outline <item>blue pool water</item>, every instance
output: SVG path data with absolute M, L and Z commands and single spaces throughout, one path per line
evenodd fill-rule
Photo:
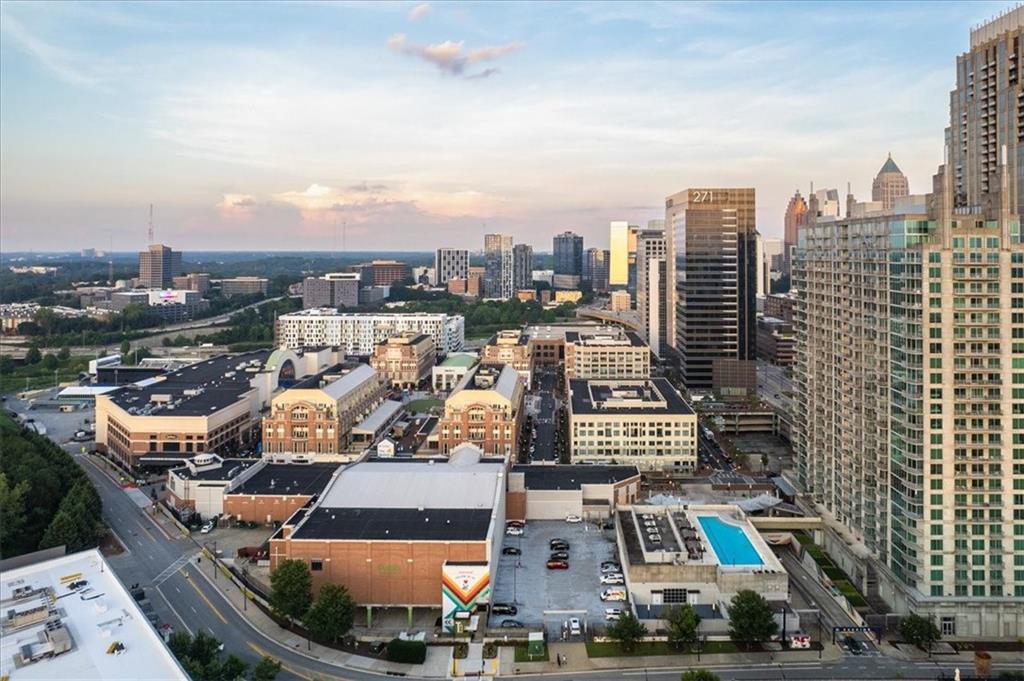
M 698 521 L 707 536 L 720 563 L 727 566 L 742 565 L 762 565 L 763 561 L 743 529 L 727 523 L 715 516 L 699 516 Z

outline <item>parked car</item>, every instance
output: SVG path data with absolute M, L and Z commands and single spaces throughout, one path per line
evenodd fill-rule
M 603 591 L 600 597 L 602 601 L 626 601 L 626 593 L 624 589 L 614 588 L 608 588 Z
M 603 585 L 624 585 L 624 578 L 623 574 L 611 573 L 603 575 L 600 579 L 600 583 Z
M 522 622 L 512 619 L 508 619 L 501 622 L 500 627 L 503 628 L 522 628 L 525 626 Z
M 547 569 L 551 570 L 560 569 L 568 569 L 569 565 L 567 561 L 563 560 L 548 560 L 546 564 Z
M 505 547 L 501 550 L 503 555 L 514 556 L 518 556 L 522 553 L 520 549 L 515 547 Z
M 513 616 L 517 614 L 518 611 L 515 605 L 503 603 L 495 603 L 490 606 L 491 613 L 497 615 L 509 615 Z
M 569 560 L 569 553 L 566 551 L 557 551 L 551 553 L 549 557 L 550 560 Z
M 661 543 L 662 539 L 661 534 L 648 534 L 648 538 L 651 543 L 656 544 Z
M 214 522 L 210 521 L 206 523 L 201 527 L 200 533 L 204 535 L 210 533 L 214 527 Z
M 506 535 L 511 536 L 523 536 L 524 532 L 523 528 L 519 527 L 512 526 L 506 528 Z
M 565 519 L 567 523 L 578 523 L 582 522 L 582 518 L 578 515 L 574 514 L 568 514 Z
M 524 528 L 526 524 L 522 521 L 518 520 L 507 520 L 506 523 L 506 527 L 513 527 Z
M 571 635 L 580 635 L 582 632 L 581 622 L 579 618 L 573 617 L 569 619 L 569 629 Z
M 603 562 L 600 568 L 602 573 L 621 573 L 621 566 L 616 562 Z
M 616 608 L 609 608 L 605 610 L 605 621 L 618 621 L 621 617 L 623 612 L 622 609 Z
M 558 538 L 550 540 L 549 547 L 552 550 L 568 550 L 570 546 L 568 541 Z

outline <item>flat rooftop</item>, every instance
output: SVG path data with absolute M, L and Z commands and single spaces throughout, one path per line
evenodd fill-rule
M 593 347 L 613 347 L 618 346 L 647 347 L 647 345 L 635 332 L 619 330 L 605 330 L 583 332 L 569 331 L 565 333 L 566 343 L 576 344 Z
M 232 495 L 296 495 L 311 496 L 320 494 L 330 482 L 332 477 L 343 465 L 338 463 L 313 463 L 311 464 L 268 464 L 228 493 Z
M 253 389 L 250 383 L 255 374 L 262 370 L 270 354 L 271 350 L 260 350 L 246 353 L 219 356 L 180 368 L 142 387 L 128 387 L 111 397 L 113 403 L 130 413 L 142 415 L 157 414 L 161 416 L 207 416 L 238 401 L 241 397 Z
M 594 465 L 523 465 L 514 465 L 511 472 L 524 474 L 525 487 L 529 490 L 563 490 L 580 489 L 583 485 L 598 484 L 612 484 L 640 476 L 638 469 L 634 466 Z
M 592 380 L 570 379 L 571 403 L 572 414 L 662 414 L 685 415 L 694 414 L 693 410 L 673 387 L 667 379 L 660 378 L 629 380 L 622 379 L 600 380 Z
M 229 481 L 259 461 L 258 459 L 224 459 L 220 466 L 202 470 L 193 470 L 187 466 L 171 469 L 175 474 L 184 479 L 202 481 Z
M 340 508 L 319 507 L 312 510 L 292 534 L 293 539 L 376 540 L 437 541 L 481 541 L 486 539 L 491 523 L 491 509 L 419 508 L 364 508 L 360 507 Z
M 464 353 L 452 353 L 441 363 L 437 366 L 444 367 L 453 367 L 470 368 L 476 364 L 480 359 L 474 354 Z
M 102 679 L 189 679 L 149 621 L 98 551 L 94 549 L 4 571 L 0 588 L 0 608 L 5 614 L 12 609 L 22 612 L 27 607 L 49 604 L 49 621 L 59 620 L 70 637 L 72 647 L 67 652 L 20 667 L 15 665 L 15 656 L 26 646 L 44 645 L 39 635 L 45 630 L 43 622 L 11 630 L 5 621 L 3 635 L 0 639 L 0 676 L 16 681 L 26 679 L 67 680 Z M 123 648 L 118 654 L 108 654 L 108 649 L 117 642 Z M 13 589 L 26 589 L 27 598 L 15 598 Z M 87 581 L 75 591 L 70 588 L 69 583 Z

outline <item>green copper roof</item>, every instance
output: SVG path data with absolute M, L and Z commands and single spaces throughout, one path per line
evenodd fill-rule
M 878 174 L 891 173 L 898 173 L 902 174 L 900 169 L 893 160 L 890 153 Z
M 477 363 L 478 359 L 477 357 L 472 355 L 459 353 L 451 355 L 443 362 L 442 361 L 441 366 L 450 367 L 471 367 Z

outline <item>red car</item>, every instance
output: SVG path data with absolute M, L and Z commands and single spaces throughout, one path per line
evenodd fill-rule
M 560 569 L 564 570 L 569 568 L 568 562 L 564 560 L 549 560 L 546 564 L 547 569 L 555 570 L 556 569 Z

